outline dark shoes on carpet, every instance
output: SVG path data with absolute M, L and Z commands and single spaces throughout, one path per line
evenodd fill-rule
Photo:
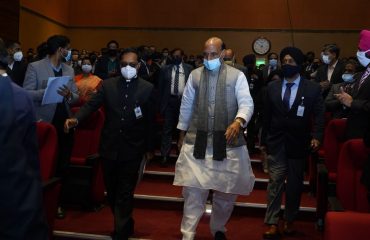
M 133 218 L 130 218 L 127 223 L 123 230 L 124 231 L 120 233 L 116 232 L 113 232 L 111 235 L 112 240 L 128 240 L 128 238 L 134 235 L 134 222 Z
M 218 231 L 215 233 L 214 240 L 227 240 L 227 239 L 224 232 Z
M 277 225 L 270 225 L 269 229 L 263 234 L 263 239 L 271 239 L 275 240 L 280 239 L 281 235 L 280 233 Z

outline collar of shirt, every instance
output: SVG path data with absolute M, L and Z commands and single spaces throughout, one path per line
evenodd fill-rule
M 299 86 L 300 81 L 301 79 L 300 75 L 292 82 L 295 83 L 292 87 Z M 289 82 L 284 78 L 283 82 L 283 86 L 286 86 L 286 82 L 287 83 Z
M 9 69 L 13 70 L 14 64 L 14 60 L 12 63 L 8 65 Z
M 330 66 L 329 64 L 329 68 L 334 69 L 335 69 L 336 66 L 338 62 L 338 59 L 334 64 Z
M 54 71 L 59 72 L 62 68 L 62 63 L 59 64 L 59 66 L 54 66 L 51 62 L 49 57 L 47 57 L 47 61 L 48 59 L 49 64 Z
M 179 66 L 179 71 L 182 72 L 183 72 L 183 64 L 181 63 L 177 66 Z M 174 63 L 173 68 L 173 70 L 177 71 L 176 70 L 176 66 Z

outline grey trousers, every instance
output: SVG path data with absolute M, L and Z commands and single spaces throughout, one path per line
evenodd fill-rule
M 267 189 L 267 208 L 265 216 L 265 223 L 270 225 L 274 224 L 278 224 L 280 209 L 281 211 L 282 196 L 284 189 L 284 182 L 287 181 L 285 189 L 286 197 L 284 216 L 285 221 L 292 222 L 296 217 L 299 211 L 301 196 L 303 185 L 304 168 L 305 164 L 305 158 L 299 159 L 295 159 L 287 158 L 285 149 L 283 146 L 278 153 L 272 155 L 272 156 L 269 160 L 269 173 L 270 177 Z

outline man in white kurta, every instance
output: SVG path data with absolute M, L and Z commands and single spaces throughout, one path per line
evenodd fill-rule
M 189 77 L 184 92 L 181 104 L 179 122 L 177 128 L 181 130 L 179 141 L 179 146 L 181 150 L 176 166 L 174 185 L 183 186 L 184 210 L 181 226 L 181 231 L 183 235 L 183 240 L 194 239 L 197 225 L 205 210 L 205 205 L 210 188 L 214 191 L 212 213 L 210 223 L 211 232 L 217 240 L 226 239 L 225 234 L 226 230 L 225 225 L 230 218 L 237 195 L 248 195 L 253 189 L 255 177 L 252 170 L 248 153 L 242 133 L 241 128 L 246 126 L 253 113 L 253 101 L 250 95 L 247 79 L 241 71 L 222 63 L 223 54 L 222 45 L 222 40 L 218 38 L 210 38 L 205 44 L 204 50 L 205 66 L 194 70 Z M 215 116 L 215 103 L 217 99 L 216 88 L 220 86 L 218 82 L 221 75 L 221 68 L 226 77 L 225 92 L 226 102 L 224 112 L 228 117 L 228 125 L 224 130 L 227 143 L 225 157 L 219 161 L 214 160 L 213 135 Z M 202 113 L 197 108 L 200 88 L 205 85 L 200 84 L 202 74 L 206 74 L 207 78 L 208 124 L 207 143 L 203 160 L 194 157 L 194 137 L 197 133 L 197 121 Z

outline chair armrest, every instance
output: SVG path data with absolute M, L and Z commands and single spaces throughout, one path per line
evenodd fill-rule
M 53 187 L 57 184 L 60 183 L 61 179 L 57 177 L 53 177 L 55 178 L 52 178 L 48 180 L 43 182 L 42 185 L 43 191 L 47 190 Z
M 100 156 L 97 152 L 96 154 L 93 154 L 86 157 L 86 165 L 91 166 L 95 165 L 100 158 Z

